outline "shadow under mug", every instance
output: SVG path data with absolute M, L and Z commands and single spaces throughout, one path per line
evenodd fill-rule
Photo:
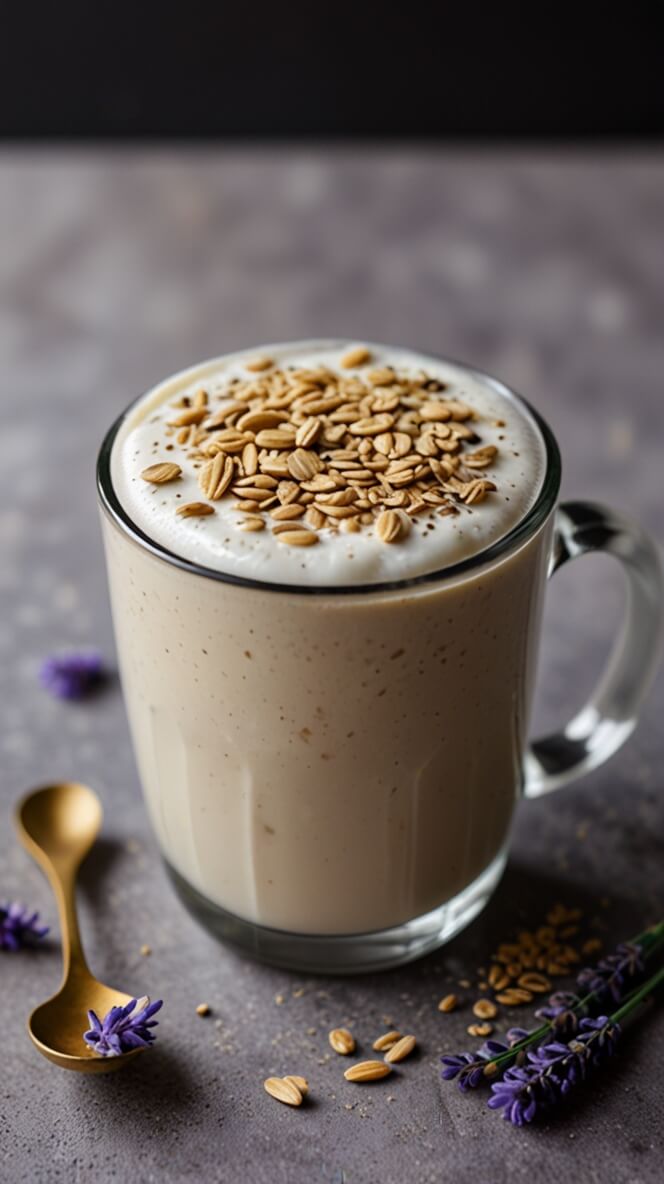
M 547 424 L 518 396 L 491 377 L 469 369 L 534 422 L 546 453 L 546 473 L 536 504 L 509 534 L 476 556 L 439 572 L 388 585 L 322 588 L 283 586 L 239 578 L 200 567 L 158 546 L 130 520 L 112 485 L 110 458 L 123 415 L 105 439 L 99 458 L 98 483 L 119 662 L 135 750 L 148 809 L 172 880 L 185 905 L 210 931 L 262 960 L 308 972 L 359 972 L 396 966 L 438 947 L 466 926 L 484 906 L 504 871 L 511 817 L 519 796 L 536 797 L 569 782 L 606 760 L 629 736 L 656 665 L 662 620 L 662 574 L 656 547 L 643 530 L 602 506 L 578 501 L 557 505 L 560 480 L 559 449 Z M 562 731 L 529 744 L 527 734 L 546 578 L 569 560 L 598 550 L 618 558 L 628 579 L 624 624 L 594 695 Z

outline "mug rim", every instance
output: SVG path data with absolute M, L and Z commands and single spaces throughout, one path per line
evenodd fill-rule
M 422 359 L 430 358 L 459 368 L 517 406 L 532 422 L 542 438 L 546 462 L 544 476 L 536 499 L 525 515 L 504 535 L 480 551 L 458 562 L 433 571 L 391 581 L 352 584 L 304 585 L 265 581 L 210 568 L 176 554 L 154 540 L 135 523 L 120 501 L 113 484 L 111 473 L 112 449 L 120 429 L 137 404 L 141 402 L 149 391 L 138 396 L 118 416 L 103 438 L 97 459 L 96 480 L 98 495 L 102 508 L 116 526 L 137 544 L 161 560 L 197 576 L 255 590 L 300 596 L 351 596 L 403 590 L 428 584 L 452 581 L 506 557 L 537 532 L 556 504 L 561 482 L 561 457 L 556 439 L 546 420 L 525 398 L 495 376 L 447 355 L 426 355 L 407 348 L 390 347 Z M 229 353 L 194 364 L 163 380 L 157 387 L 226 360 Z M 288 346 L 349 347 L 350 340 L 312 340 L 274 343 L 273 348 Z M 366 342 L 369 348 L 384 349 L 389 347 L 374 342 Z M 231 355 L 241 351 L 230 351 Z

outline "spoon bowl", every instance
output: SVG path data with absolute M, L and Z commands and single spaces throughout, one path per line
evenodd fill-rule
M 60 1067 L 85 1072 L 105 1072 L 117 1070 L 136 1056 L 140 1049 L 109 1057 L 96 1055 L 84 1042 L 83 1035 L 88 1026 L 87 1011 L 91 1009 L 102 1019 L 112 1006 L 125 1006 L 133 997 L 107 986 L 96 979 L 87 966 L 81 942 L 75 905 L 75 880 L 80 865 L 92 847 L 101 826 L 102 810 L 98 797 L 91 789 L 79 783 L 63 782 L 41 788 L 28 795 L 18 806 L 16 821 L 21 841 L 46 874 L 56 897 L 60 919 L 63 953 L 63 978 L 59 991 L 33 1011 L 28 1022 L 29 1035 L 41 1054 Z
M 18 822 L 24 844 L 29 841 L 31 853 L 43 864 L 42 856 L 51 857 L 61 855 L 72 858 L 78 855 L 79 864 L 91 847 L 100 829 L 103 815 L 100 800 L 94 792 L 80 783 L 64 782 L 36 790 L 23 799 L 18 808 Z
M 140 1050 L 134 1050 L 117 1057 L 104 1057 L 96 1055 L 83 1041 L 83 1031 L 87 1029 L 86 1011 L 91 1007 L 101 1018 L 114 1006 L 123 1006 L 130 1001 L 131 996 L 117 991 L 91 978 L 86 989 L 62 990 L 44 1003 L 34 1009 L 28 1020 L 28 1032 L 35 1046 L 46 1058 L 59 1067 L 92 1073 L 110 1072 L 120 1068 Z

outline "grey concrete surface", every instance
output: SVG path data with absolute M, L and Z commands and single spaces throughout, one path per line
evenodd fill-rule
M 95 1181 L 381 1184 L 493 1184 L 579 1180 L 586 1184 L 646 1184 L 661 1179 L 664 1025 L 655 1012 L 626 1040 L 622 1054 L 563 1114 L 535 1129 L 512 1130 L 482 1103 L 438 1081 L 439 1054 L 468 1046 L 468 1010 L 441 1017 L 437 998 L 483 963 L 496 941 L 539 920 L 554 900 L 580 905 L 609 945 L 662 914 L 662 679 L 651 693 L 639 730 L 617 758 L 573 789 L 519 808 L 508 871 L 489 909 L 464 935 L 428 959 L 394 973 L 354 979 L 307 979 L 258 966 L 217 945 L 188 918 L 166 881 L 143 810 L 118 681 L 81 706 L 52 701 L 36 685 L 38 662 L 59 646 L 100 645 L 112 667 L 113 647 L 93 487 L 94 456 L 104 430 L 128 401 L 166 373 L 222 350 L 278 338 L 346 334 L 444 351 L 497 373 L 536 403 L 558 434 L 565 462 L 563 496 L 602 498 L 662 534 L 664 161 L 644 154 L 273 148 L 203 150 L 5 151 L 0 155 L 0 606 L 0 895 L 28 900 L 53 924 L 52 938 L 37 952 L 0 957 L 0 1180 L 5 1184 Z M 107 982 L 166 998 L 157 1047 L 125 1072 L 104 1079 L 66 1075 L 40 1058 L 24 1032 L 28 1011 L 56 988 L 60 969 L 54 906 L 45 882 L 15 841 L 12 804 L 28 787 L 58 778 L 82 779 L 97 788 L 106 807 L 103 839 L 86 869 L 80 893 L 83 930 L 92 966 Z M 589 559 L 557 575 L 550 592 L 540 670 L 539 726 L 561 723 L 592 685 L 622 611 L 621 575 L 604 559 Z M 388 1085 L 362 1089 L 344 1082 L 338 1058 L 326 1059 L 328 1027 L 348 1023 L 367 1049 L 384 1016 L 418 1036 L 421 1052 Z M 291 1071 L 309 1076 L 313 1101 L 300 1112 L 276 1104 L 261 1089 L 264 1076 Z M 194 1011 L 202 1000 L 213 1009 L 204 1021 Z

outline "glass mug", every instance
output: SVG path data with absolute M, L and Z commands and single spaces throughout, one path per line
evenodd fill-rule
M 655 667 L 661 626 L 662 575 L 656 547 L 643 531 L 614 512 L 586 502 L 557 503 L 561 464 L 556 440 L 540 416 L 499 381 L 466 367 L 538 426 L 546 457 L 546 472 L 535 504 L 510 533 L 480 553 L 443 570 L 391 584 L 341 587 L 284 586 L 246 579 L 199 567 L 159 546 L 133 524 L 113 488 L 109 458 L 124 415 L 107 434 L 99 456 L 98 485 L 119 661 L 131 732 L 146 802 L 170 876 L 187 908 L 213 933 L 263 960 L 303 971 L 352 972 L 396 966 L 444 944 L 475 917 L 494 891 L 505 866 L 511 818 L 519 796 L 535 797 L 567 783 L 606 760 L 628 737 Z M 566 561 L 596 550 L 619 558 L 628 580 L 624 627 L 593 697 L 562 731 L 529 745 L 527 735 L 546 579 Z

